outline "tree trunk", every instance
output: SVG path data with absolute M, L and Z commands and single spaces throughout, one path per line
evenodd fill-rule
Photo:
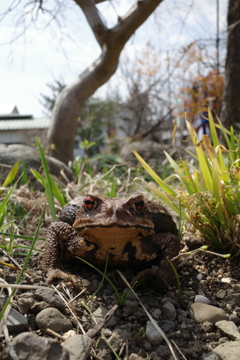
M 229 0 L 228 11 L 228 32 L 227 53 L 225 69 L 225 86 L 223 100 L 221 119 L 224 124 L 224 126 L 228 128 L 238 122 L 240 122 L 240 0 Z
M 133 34 L 152 13 L 163 0 L 145 0 L 137 1 L 125 16 L 120 19 L 117 25 L 110 29 L 106 28 L 101 19 L 95 5 L 99 1 L 87 0 L 74 0 L 82 9 L 99 45 L 101 46 L 102 52 L 99 58 L 70 84 L 63 89 L 58 98 L 54 106 L 51 123 L 48 134 L 49 154 L 66 163 L 73 159 L 73 148 L 76 131 L 77 119 L 86 100 L 101 86 L 108 81 L 115 72 L 117 68 L 120 54 L 126 43 Z

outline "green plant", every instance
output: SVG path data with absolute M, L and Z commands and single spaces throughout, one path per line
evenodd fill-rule
M 45 189 L 46 194 L 48 201 L 49 207 L 54 221 L 56 221 L 56 212 L 54 204 L 54 196 L 58 200 L 61 206 L 64 206 L 67 202 L 67 201 L 61 190 L 58 187 L 49 172 L 48 166 L 47 163 L 42 146 L 41 145 L 40 140 L 36 138 L 36 141 L 39 151 L 43 167 L 45 176 L 45 178 L 38 172 L 36 170 L 32 170 L 33 175 L 35 176 L 38 181 L 42 184 Z
M 131 289 L 126 293 L 120 294 L 117 288 L 110 278 L 106 275 L 107 266 L 108 264 L 108 260 L 106 263 L 104 272 L 103 272 L 92 264 L 81 258 L 77 257 L 80 260 L 91 267 L 95 270 L 102 275 L 103 278 L 101 282 L 99 288 L 98 286 L 97 292 L 95 292 L 93 296 L 99 291 L 101 286 L 102 286 L 104 278 L 106 280 L 107 280 L 112 287 L 116 295 L 120 306 L 122 306 L 128 297 L 132 290 L 133 289 L 140 285 L 142 279 L 141 279 L 135 283 Z M 87 300 L 89 300 L 93 297 L 91 295 L 91 298 Z
M 186 149 L 186 150 L 195 160 L 196 165 L 192 165 L 182 159 L 179 164 L 165 151 L 165 154 L 174 171 L 175 172 L 163 181 L 144 160 L 134 151 L 135 155 L 145 169 L 158 184 L 159 188 L 149 184 L 144 183 L 150 191 L 178 214 L 187 221 L 193 224 L 208 241 L 221 250 L 226 249 L 235 253 L 239 253 L 240 247 L 240 146 L 240 135 L 235 135 L 233 128 L 227 130 L 218 118 L 218 124 L 214 123 L 210 110 L 208 116 L 211 138 L 204 134 L 201 141 L 198 140 L 197 135 L 191 123 L 186 119 L 186 125 L 196 152 L 195 154 Z M 226 147 L 220 144 L 217 129 L 223 134 L 226 142 Z M 175 181 L 174 187 L 170 185 L 173 180 Z M 176 179 L 179 184 L 176 190 Z
M 16 281 L 16 284 L 19 284 L 23 276 L 27 265 L 33 250 L 34 250 L 34 246 L 36 241 L 37 240 L 39 231 L 44 217 L 45 209 L 46 208 L 44 208 L 41 214 L 36 231 L 32 240 L 32 242 L 26 257 L 22 268 L 20 272 Z M 11 300 L 14 295 L 16 291 L 16 288 L 13 288 L 11 294 L 6 302 L 3 307 L 0 313 L 0 320 L 1 324 L 0 328 L 0 332 L 1 334 L 1 329 L 2 323 L 4 319 L 4 315 L 6 310 L 10 304 Z
M 5 187 L 6 187 L 15 179 L 18 172 L 19 166 L 19 161 L 17 161 L 13 166 L 6 177 L 6 178 L 2 186 Z

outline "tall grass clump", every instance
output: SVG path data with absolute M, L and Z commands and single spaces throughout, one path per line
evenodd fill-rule
M 173 173 L 165 179 L 161 179 L 145 161 L 133 150 L 140 163 L 156 182 L 160 186 L 158 187 L 146 183 L 147 188 L 157 197 L 189 223 L 199 230 L 202 236 L 220 250 L 229 251 L 239 255 L 240 249 L 240 135 L 235 133 L 232 127 L 228 130 L 224 127 L 218 118 L 218 124 L 214 123 L 210 110 L 208 116 L 210 131 L 210 136 L 204 134 L 201 141 L 199 141 L 193 126 L 188 120 L 185 120 L 187 129 L 192 142 L 194 146 L 195 152 L 190 152 L 187 148 L 186 150 L 194 160 L 194 163 L 181 159 L 178 164 L 166 151 L 165 154 L 173 169 Z M 224 137 L 226 145 L 221 144 L 219 139 L 218 132 Z

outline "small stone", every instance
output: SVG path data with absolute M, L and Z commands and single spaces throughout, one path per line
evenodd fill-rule
M 112 331 L 111 330 L 107 328 L 103 328 L 101 332 L 102 332 L 104 336 L 108 338 L 109 337 L 112 335 Z
M 69 355 L 65 349 L 61 346 L 57 340 L 49 338 L 37 336 L 36 334 L 29 332 L 25 332 L 18 335 L 13 339 L 12 344 L 13 348 L 16 353 L 18 359 L 39 360 L 47 360 L 52 359 L 65 360 L 69 360 Z
M 219 360 L 219 357 L 216 355 L 212 353 L 208 354 L 203 354 L 201 358 L 203 360 Z
M 152 350 L 152 346 L 150 342 L 149 341 L 145 341 L 143 344 L 143 348 L 146 352 L 150 352 Z
M 0 269 L 0 278 L 4 278 L 5 276 L 4 270 L 1 268 Z
M 74 330 L 70 330 L 66 332 L 62 335 L 64 338 L 66 340 L 71 337 L 77 334 L 76 333 Z
M 237 327 L 235 323 L 231 321 L 222 320 L 215 323 L 215 326 L 225 335 L 234 340 L 240 340 L 240 334 L 237 329 Z
M 220 299 L 224 299 L 226 295 L 226 291 L 222 289 L 221 289 L 216 293 L 216 297 Z
M 165 323 L 164 322 L 161 326 L 161 329 L 166 333 L 168 333 L 173 330 L 176 326 L 176 325 L 173 321 L 169 321 Z
M 34 300 L 32 296 L 28 297 L 18 297 L 17 304 L 18 310 L 23 314 L 27 314 L 29 309 L 33 306 L 34 302 Z
M 228 316 L 227 315 L 222 309 L 215 307 L 211 305 L 200 303 L 193 303 L 195 304 L 191 304 L 189 311 L 190 318 L 194 320 L 199 323 L 201 323 L 205 321 L 208 321 L 214 324 L 218 321 L 223 320 L 228 320 Z
M 113 349 L 117 352 L 121 349 L 122 345 L 126 342 L 126 340 L 130 339 L 132 335 L 130 331 L 119 329 L 115 329 L 112 334 L 110 338 L 109 337 L 108 342 Z
M 240 341 L 228 341 L 222 344 L 221 344 L 212 350 L 211 354 L 210 352 L 209 356 L 212 355 L 216 356 L 216 359 L 219 360 L 219 359 L 224 360 L 240 360 Z M 213 357 L 206 357 L 208 354 L 204 357 L 201 358 L 204 360 L 215 360 L 215 358 Z
M 225 283 L 229 283 L 228 284 L 232 282 L 232 279 L 228 277 L 223 277 L 221 280 L 221 282 Z
M 35 302 L 31 308 L 30 307 L 30 312 L 34 314 L 37 314 L 43 310 L 47 308 L 51 307 L 50 303 L 49 303 L 45 301 L 38 301 L 40 302 Z
M 129 300 L 136 300 L 136 296 L 134 294 L 129 288 L 125 288 L 123 291 L 123 294 L 128 297 L 126 298 Z
M 144 360 L 144 358 L 136 354 L 132 353 L 131 355 L 130 353 L 129 360 Z
M 157 308 L 153 310 L 153 313 L 156 315 L 161 316 L 161 310 Z
M 160 345 L 163 340 L 163 338 L 162 336 L 152 323 L 151 321 L 147 321 L 146 328 L 146 336 L 148 340 L 153 346 L 157 346 Z M 148 350 L 144 349 L 147 351 L 150 351 Z
M 136 301 L 126 300 L 124 303 L 123 307 L 123 311 L 128 315 L 132 315 L 133 313 L 137 311 L 138 307 L 138 303 Z
M 36 317 L 36 321 L 38 328 L 44 330 L 48 328 L 59 333 L 61 332 L 65 332 L 72 329 L 72 324 L 70 320 L 65 316 L 57 309 L 53 308 L 49 308 L 42 310 Z
M 202 295 L 196 295 L 194 299 L 195 304 L 196 303 L 200 303 L 209 304 L 211 303 L 209 299 L 206 297 Z
M 230 295 L 225 298 L 224 301 L 225 302 L 230 305 L 231 305 L 232 308 L 234 308 L 238 306 L 240 306 L 240 293 L 234 293 Z
M 168 320 L 173 321 L 175 320 L 177 315 L 176 312 L 175 308 L 173 304 L 169 302 L 165 302 L 167 303 L 164 303 L 163 308 L 163 312 L 165 316 L 166 316 Z
M 93 317 L 94 315 L 95 319 L 97 322 L 98 323 L 103 320 L 104 320 L 105 315 L 107 314 L 109 310 L 108 310 L 102 306 L 101 306 L 94 312 L 93 313 Z M 113 327 L 117 324 L 117 320 L 115 316 L 113 315 L 109 321 L 106 324 L 107 327 Z
M 14 309 L 12 307 L 7 318 L 6 323 L 7 326 L 10 333 L 16 332 L 20 332 L 27 329 L 28 324 L 27 319 L 21 314 L 17 311 Z
M 64 304 L 62 300 L 57 293 L 53 290 L 49 288 L 40 288 L 42 289 L 37 289 L 34 295 L 35 298 L 40 301 L 44 301 L 49 303 L 54 307 L 58 309 L 63 310 L 64 308 Z
M 234 313 L 229 316 L 229 321 L 233 321 L 236 325 L 239 325 L 240 321 L 239 317 L 235 314 Z
M 66 349 L 69 354 L 69 360 L 85 360 L 88 358 L 90 350 L 91 350 L 92 343 L 92 339 L 89 337 L 85 335 L 75 335 L 66 340 L 62 345 L 63 348 Z
M 87 287 L 92 284 L 91 283 L 90 281 L 86 279 L 82 279 L 81 282 L 83 287 Z
M 201 281 L 203 279 L 203 275 L 202 274 L 198 274 L 196 277 L 198 281 Z

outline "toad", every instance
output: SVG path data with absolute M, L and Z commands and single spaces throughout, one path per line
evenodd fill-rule
M 61 265 L 62 260 L 77 256 L 98 267 L 104 266 L 108 260 L 108 266 L 117 268 L 128 267 L 135 269 L 155 269 L 150 271 L 150 281 L 156 291 L 174 282 L 174 273 L 168 261 L 178 255 L 180 243 L 178 237 L 178 231 L 172 218 L 165 208 L 156 202 L 147 200 L 141 195 L 132 195 L 128 197 L 114 198 L 103 197 L 98 195 L 87 194 L 86 196 L 80 196 L 70 201 L 62 210 L 58 220 L 50 225 L 47 233 L 45 250 L 43 258 L 43 269 L 48 272 L 47 282 L 50 283 L 56 278 L 68 279 L 69 275 L 63 269 Z M 177 265 L 176 259 L 173 265 Z

